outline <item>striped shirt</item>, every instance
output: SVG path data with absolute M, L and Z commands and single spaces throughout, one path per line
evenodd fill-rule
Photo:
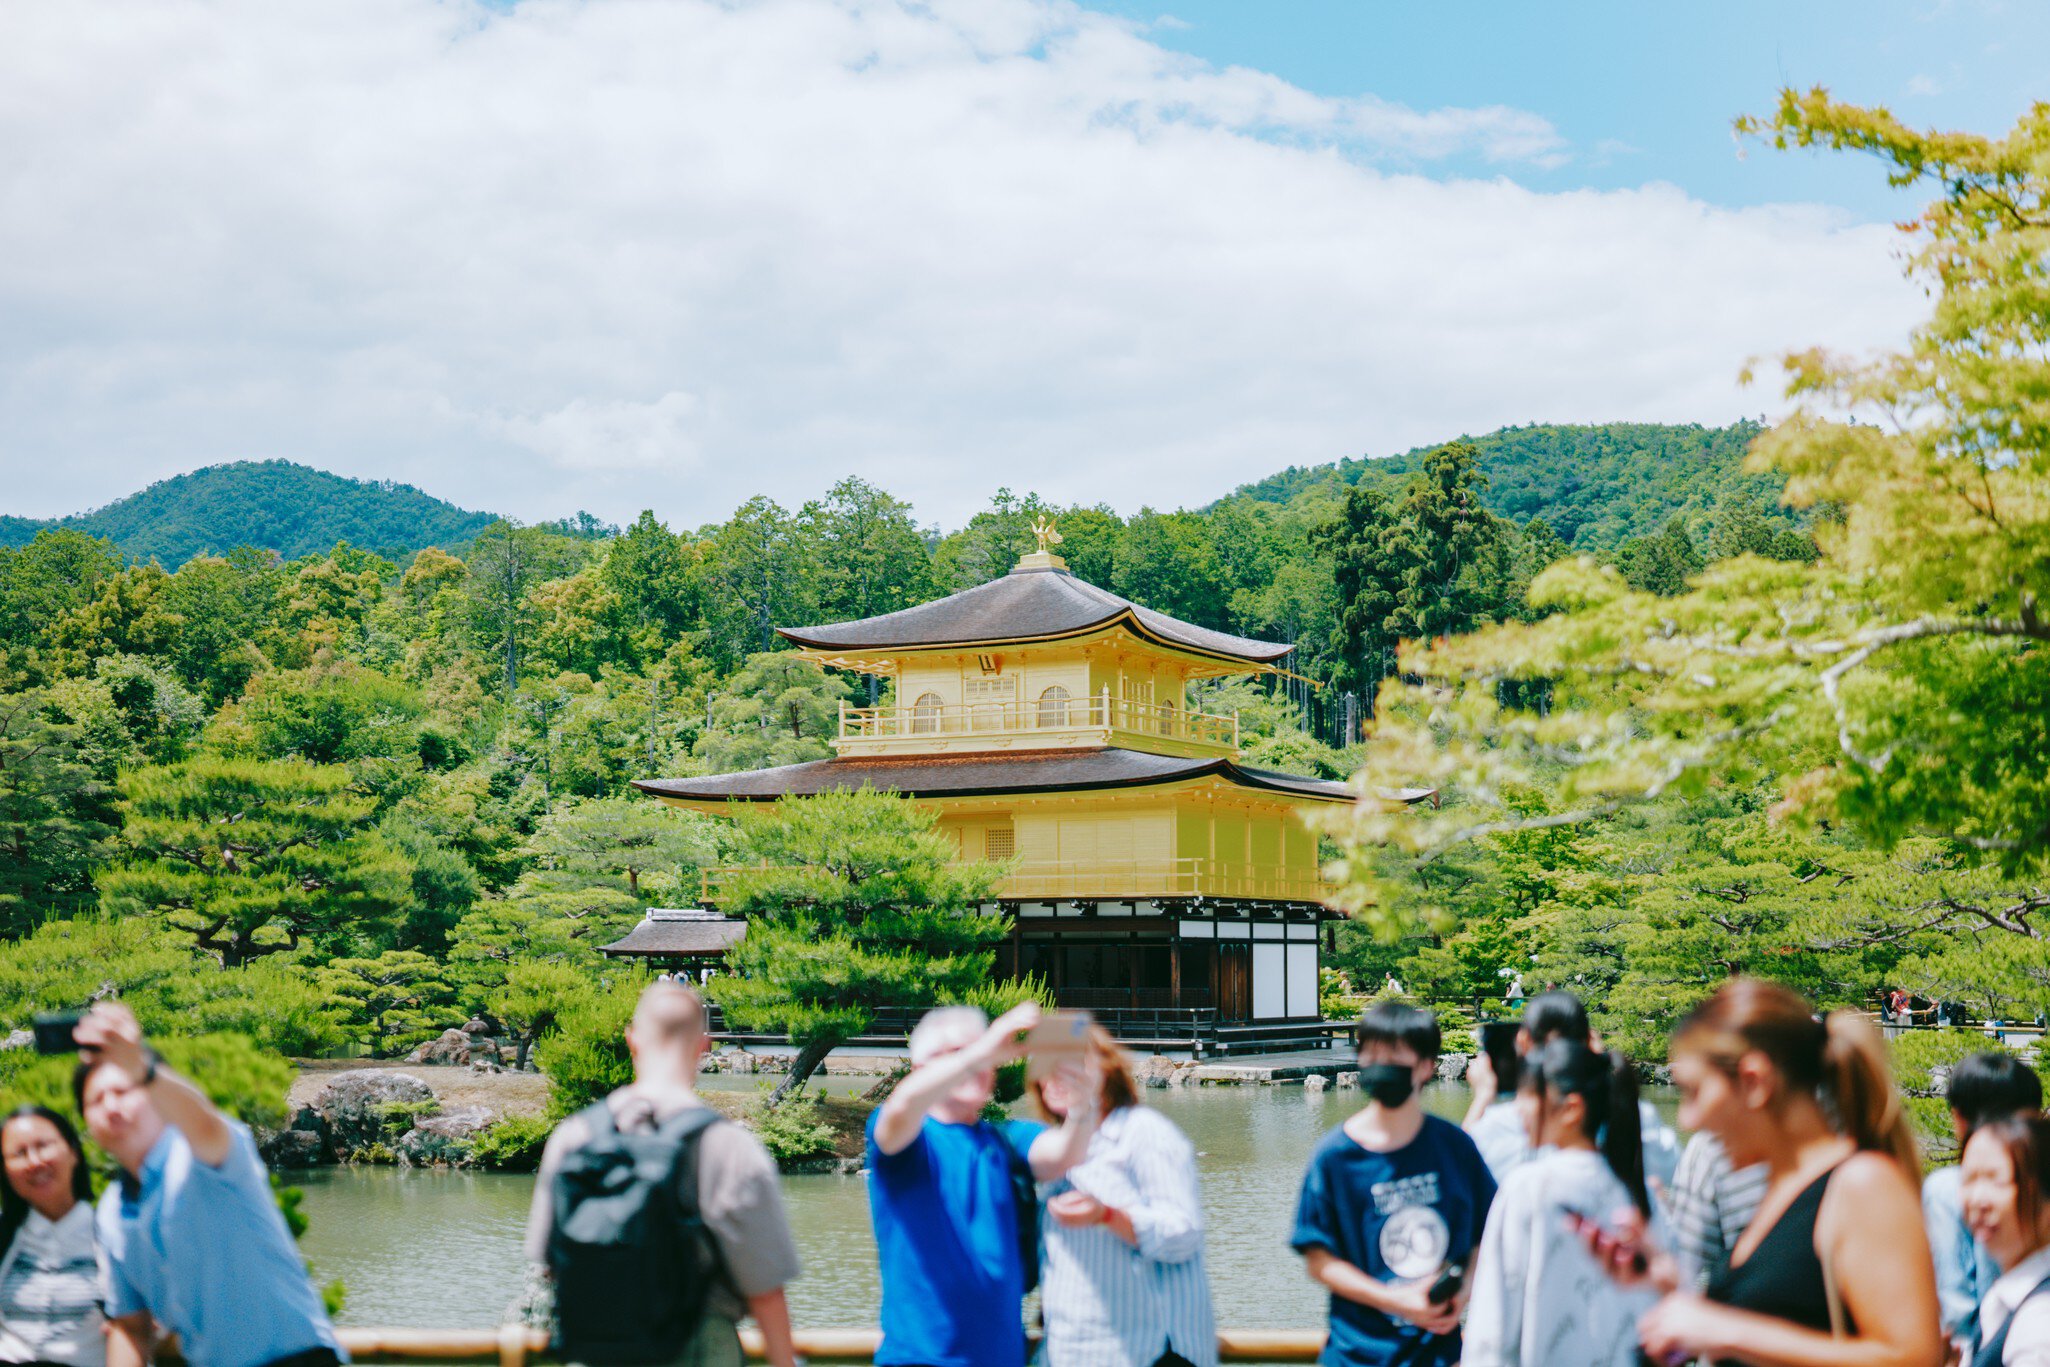
M 1127 1215 L 1139 1240 L 1136 1249 L 1102 1225 L 1070 1229 L 1043 1215 L 1044 1272 L 1042 1293 L 1047 1367 L 1148 1367 L 1170 1348 L 1200 1367 L 1216 1367 L 1216 1333 L 1203 1249 L 1203 1227 L 1192 1144 L 1172 1122 L 1141 1105 L 1111 1111 L 1092 1140 L 1085 1161 L 1047 1191 L 1049 1198 L 1074 1188 Z
M 102 1304 L 105 1294 L 105 1269 L 94 1235 L 92 1203 L 80 1200 L 55 1223 L 32 1209 L 0 1262 L 0 1363 L 40 1362 L 97 1367 L 105 1362 Z
M 1695 1134 L 1688 1142 L 1665 1198 L 1684 1284 L 1697 1290 L 1717 1268 L 1727 1263 L 1738 1240 L 1755 1215 L 1768 1184 L 1769 1174 L 1763 1163 L 1737 1170 L 1718 1140 L 1706 1131 Z

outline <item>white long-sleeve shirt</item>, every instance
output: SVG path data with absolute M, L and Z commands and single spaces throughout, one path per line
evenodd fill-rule
M 1103 1226 L 1068 1229 L 1048 1215 L 1042 1219 L 1044 1262 L 1042 1295 L 1047 1361 L 1060 1367 L 1150 1367 L 1169 1346 L 1198 1367 L 1216 1367 L 1217 1345 L 1210 1289 L 1203 1254 L 1204 1223 L 1198 1196 L 1194 1147 L 1172 1122 L 1141 1105 L 1112 1110 L 1092 1139 L 1085 1161 L 1047 1190 L 1050 1198 L 1072 1187 L 1127 1215 L 1139 1240 L 1136 1248 Z
M 1599 1154 L 1585 1149 L 1538 1149 L 1517 1166 L 1495 1196 L 1471 1278 L 1472 1291 L 1465 1325 L 1463 1367 L 1636 1367 L 1638 1360 L 1637 1320 L 1655 1299 L 1648 1290 L 1621 1289 L 1602 1271 L 1568 1223 L 1568 1211 L 1612 1228 L 1618 1211 L 1630 1204 L 1629 1193 Z

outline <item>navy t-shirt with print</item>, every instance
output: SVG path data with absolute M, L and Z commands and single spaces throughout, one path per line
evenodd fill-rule
M 1415 1139 L 1390 1153 L 1366 1150 L 1340 1128 L 1327 1135 L 1312 1154 L 1304 1179 L 1291 1244 L 1300 1253 L 1317 1246 L 1383 1282 L 1412 1280 L 1433 1275 L 1447 1262 L 1468 1262 L 1480 1242 L 1496 1186 L 1473 1141 L 1456 1125 L 1428 1115 Z M 1328 1367 L 1448 1367 L 1460 1359 L 1460 1335 L 1433 1336 L 1407 1321 L 1335 1295 L 1330 1300 L 1330 1335 L 1321 1360 Z

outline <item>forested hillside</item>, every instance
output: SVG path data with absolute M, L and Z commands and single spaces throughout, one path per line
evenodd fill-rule
M 1763 428 L 1743 420 L 1729 427 L 1628 423 L 1583 426 L 1539 425 L 1505 428 L 1484 436 L 1460 438 L 1472 445 L 1488 485 L 1481 498 L 1490 512 L 1520 522 L 1541 517 L 1565 543 L 1577 550 L 1599 553 L 1616 549 L 1632 538 L 1657 534 L 1673 517 L 1703 519 L 1723 500 L 1733 498 L 1772 503 L 1783 484 L 1776 476 L 1746 474 L 1740 469 L 1746 449 Z M 1324 466 L 1293 467 L 1235 491 L 1237 497 L 1312 509 L 1333 506 L 1347 487 L 1366 482 L 1393 491 L 1420 469 L 1432 446 L 1384 458 L 1359 457 Z
M 280 460 L 223 464 L 167 479 L 94 511 L 46 522 L 0 515 L 0 546 L 25 546 L 43 527 L 69 527 L 112 542 L 125 556 L 139 560 L 155 559 L 173 570 L 198 554 L 225 554 L 241 545 L 272 552 L 288 560 L 329 549 L 343 541 L 389 556 L 402 556 L 431 545 L 451 545 L 471 538 L 494 520 L 491 515 L 463 510 L 407 485 L 351 479 Z

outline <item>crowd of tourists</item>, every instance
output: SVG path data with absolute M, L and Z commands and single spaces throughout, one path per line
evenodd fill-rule
M 1419 1094 L 1437 1075 L 1442 1033 L 1434 1015 L 1391 1000 L 1368 1008 L 1356 1030 L 1362 1107 L 1314 1148 L 1288 1242 L 1329 1298 L 1328 1367 L 1631 1367 L 1701 1362 L 1790 1367 L 2050 1366 L 2050 1128 L 2037 1075 L 2004 1050 L 1963 1059 L 1946 1091 L 1963 1161 L 1927 1177 L 1876 1032 L 1858 1015 L 1822 1013 L 1780 986 L 1737 978 L 1693 1009 L 1670 1041 L 1686 1145 L 1639 1096 L 1634 1064 L 1602 1044 L 1578 999 L 1550 990 L 1483 1032 L 1463 1125 L 1425 1112 Z M 1030 1054 L 1041 1012 L 1029 1003 L 992 1022 L 970 1007 L 931 1011 L 909 1037 L 910 1069 L 867 1123 L 868 1186 L 881 1276 L 879 1364 L 890 1367 L 1177 1367 L 1218 1362 L 1194 1147 L 1169 1120 L 1143 1105 L 1126 1054 L 1100 1027 L 1027 1074 L 1033 1120 L 989 1120 L 999 1069 Z M 118 1172 L 96 1204 L 81 1138 L 58 1111 L 26 1106 L 0 1119 L 0 1362 L 139 1367 L 170 1334 L 193 1367 L 329 1367 L 345 1358 L 282 1218 L 252 1136 L 152 1052 L 126 1008 L 102 1003 L 76 1024 L 78 1113 Z M 686 984 L 649 987 L 625 1030 L 634 1082 L 560 1124 L 545 1146 L 526 1243 L 552 1283 L 557 1355 L 568 1362 L 740 1367 L 742 1321 L 752 1319 L 773 1367 L 797 1364 L 785 1291 L 800 1269 L 773 1161 L 755 1138 L 702 1104 L 694 1085 L 707 1040 L 703 1003 Z M 1043 1331 L 1035 1348 L 1023 1312 L 1036 1286 Z

